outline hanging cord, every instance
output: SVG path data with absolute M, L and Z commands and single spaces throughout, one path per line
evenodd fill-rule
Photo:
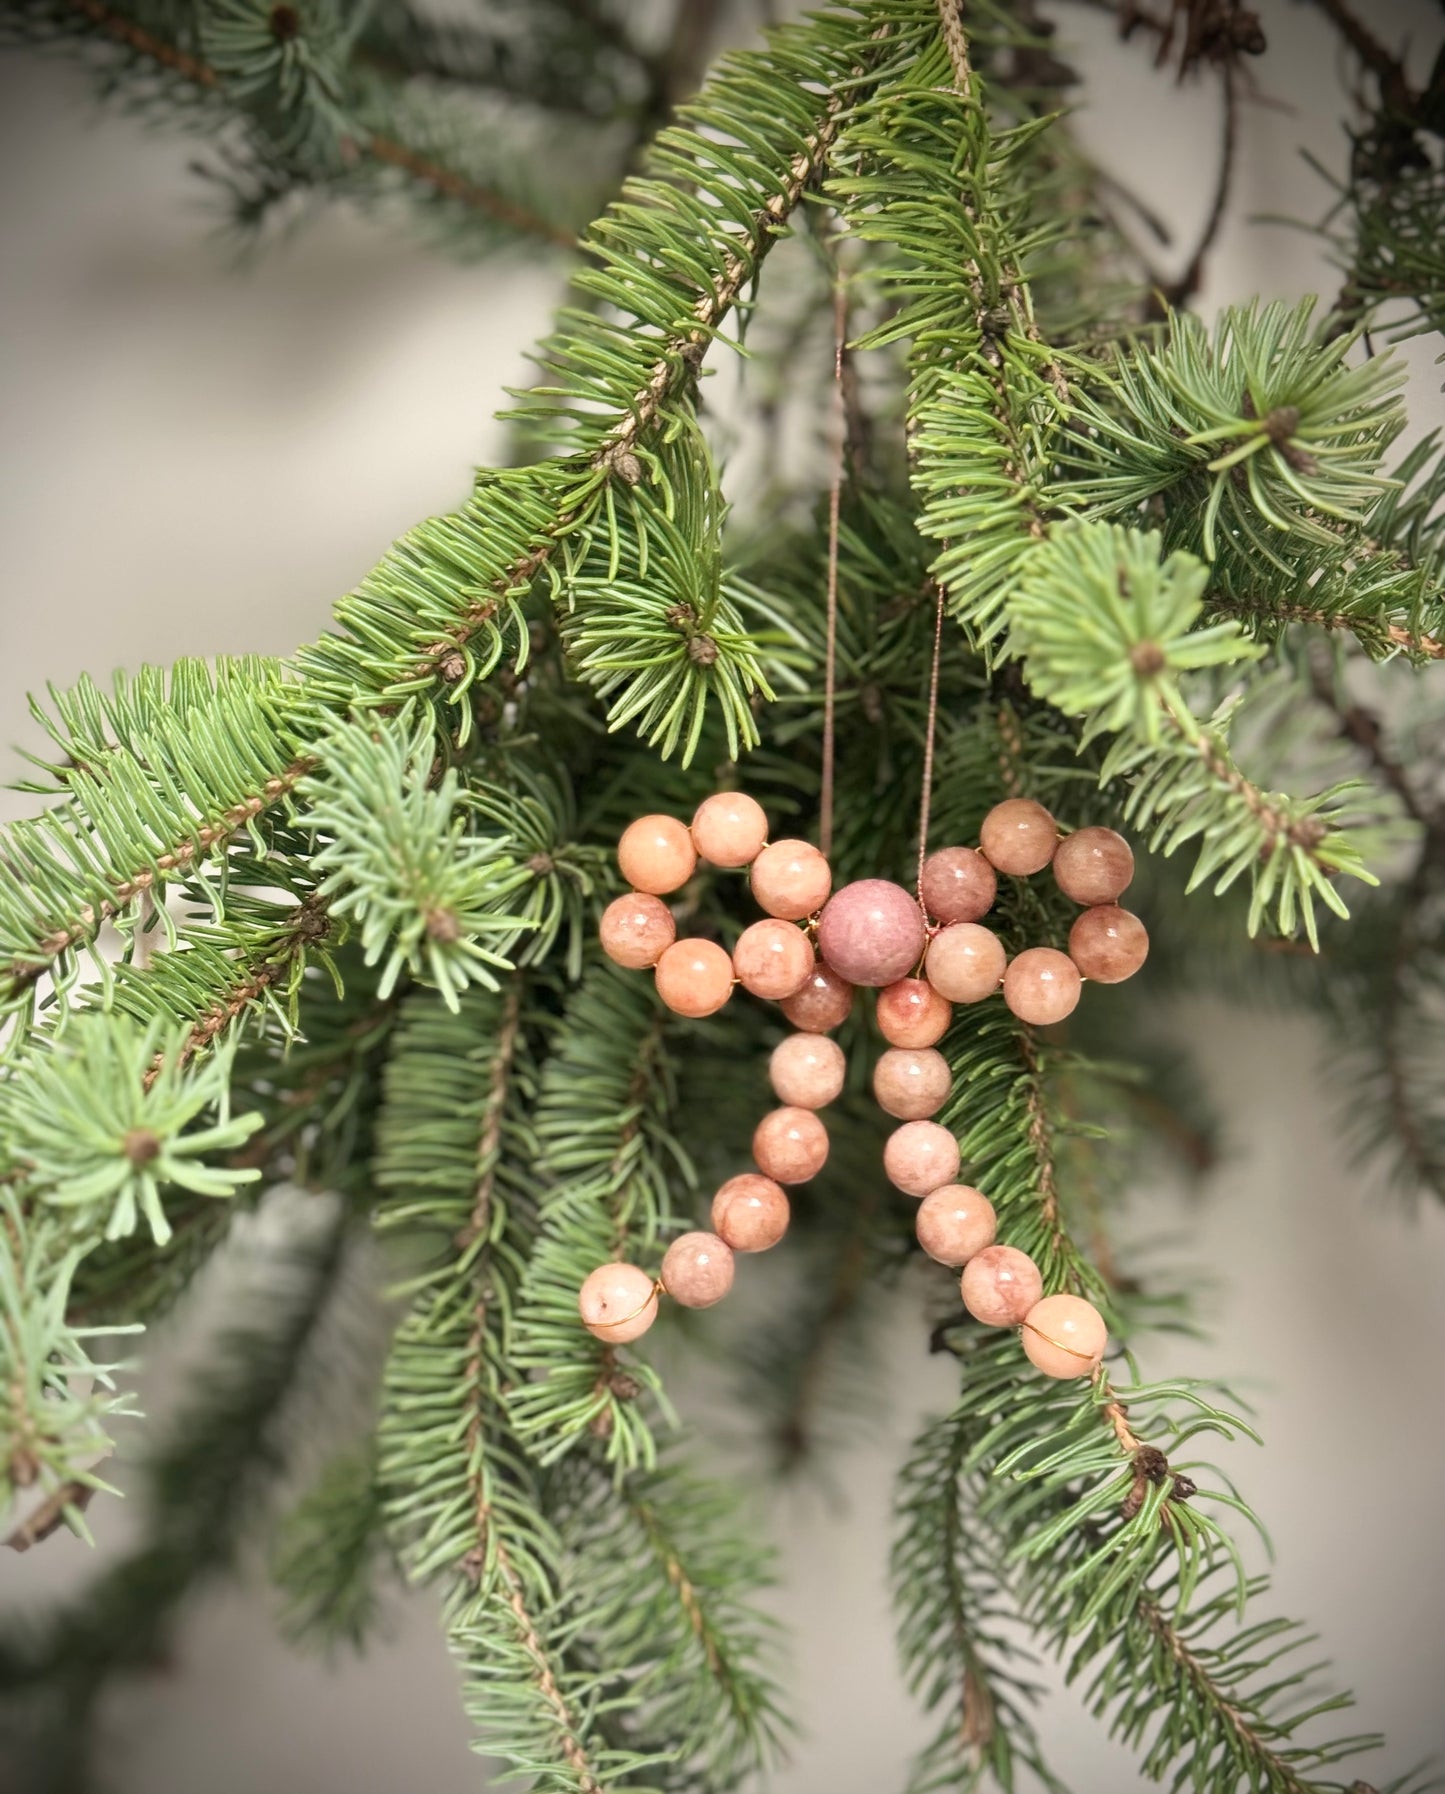
M 926 724 L 920 807 L 917 892 L 919 903 L 923 907 L 923 872 L 926 859 L 930 816 L 943 627 L 945 602 L 942 582 L 935 582 L 936 605 Z
M 832 848 L 835 747 L 836 658 L 840 514 L 847 432 L 846 407 L 843 380 L 843 365 L 847 328 L 847 298 L 842 267 L 835 255 L 833 305 L 834 337 L 833 405 L 827 558 L 825 679 L 819 841 L 820 851 L 827 858 Z

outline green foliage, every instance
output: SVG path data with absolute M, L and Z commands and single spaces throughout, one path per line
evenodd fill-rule
M 367 1451 L 331 1458 L 309 1491 L 287 1516 L 273 1557 L 272 1574 L 285 1601 L 279 1622 L 288 1639 L 332 1653 L 344 1647 L 358 1652 L 377 1634 L 383 1603 L 378 1584 L 388 1563 L 381 1495 L 374 1462 Z

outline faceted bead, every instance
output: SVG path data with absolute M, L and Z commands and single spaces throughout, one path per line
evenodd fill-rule
M 884 1168 L 890 1182 L 907 1195 L 922 1197 L 956 1179 L 960 1163 L 960 1149 L 954 1136 L 945 1128 L 929 1120 L 916 1120 L 905 1123 L 889 1136 L 884 1147 Z
M 964 1184 L 948 1184 L 929 1193 L 919 1206 L 916 1219 L 916 1234 L 926 1253 L 937 1262 L 953 1267 L 960 1267 L 994 1241 L 997 1223 L 993 1206 L 978 1190 Z
M 971 1257 L 965 1265 L 961 1280 L 961 1292 L 964 1305 L 975 1319 L 989 1326 L 1011 1326 L 1020 1324 L 1042 1296 L 1042 1278 L 1037 1266 L 1027 1254 L 1009 1246 L 991 1245 Z
M 1044 1026 L 1060 1021 L 1072 1013 L 1079 1000 L 1081 985 L 1079 969 L 1068 955 L 1052 948 L 1039 947 L 1025 950 L 1010 962 L 1005 974 L 1003 987 L 1005 1002 L 1014 1014 L 1027 1023 Z
M 791 1025 L 806 1032 L 825 1033 L 841 1025 L 851 1012 L 855 989 L 822 960 L 815 959 L 813 969 L 798 991 L 781 1003 L 782 1013 Z
M 677 890 L 693 875 L 697 857 L 689 831 L 679 820 L 665 815 L 650 815 L 634 821 L 622 835 L 618 849 L 618 862 L 623 877 L 635 889 L 655 895 L 663 895 Z
M 1085 827 L 1060 841 L 1053 860 L 1053 871 L 1060 890 L 1075 902 L 1091 905 L 1114 903 L 1133 879 L 1134 856 L 1127 840 L 1115 831 L 1104 827 Z
M 1026 1356 L 1048 1377 L 1068 1379 L 1091 1374 L 1100 1362 L 1107 1343 L 1107 1328 L 1099 1311 L 1088 1301 L 1070 1294 L 1054 1294 L 1036 1303 L 1024 1317 L 1021 1336 Z
M 994 868 L 982 854 L 969 847 L 951 847 L 936 851 L 926 859 L 922 870 L 921 895 L 928 914 L 942 924 L 978 921 L 989 911 L 997 896 L 997 878 Z
M 967 1004 L 981 1001 L 994 993 L 1005 975 L 1006 955 L 1002 942 L 991 930 L 974 923 L 960 923 L 943 928 L 929 944 L 925 968 L 926 980 L 945 1000 Z
M 813 1111 L 797 1106 L 785 1106 L 765 1114 L 755 1130 L 752 1143 L 755 1162 L 765 1175 L 784 1185 L 807 1182 L 821 1170 L 828 1157 L 829 1139 L 823 1123 Z
M 771 1000 L 792 995 L 802 986 L 814 964 L 813 947 L 806 934 L 792 922 L 768 919 L 753 924 L 743 931 L 734 949 L 733 965 L 740 982 L 754 995 Z
M 880 990 L 876 1004 L 876 1013 L 879 1029 L 890 1045 L 902 1048 L 921 1048 L 933 1046 L 947 1030 L 952 1014 L 951 1005 L 924 978 L 904 978 Z
M 667 1294 L 684 1307 L 701 1309 L 712 1306 L 730 1292 L 734 1278 L 734 1260 L 731 1248 L 713 1232 L 695 1231 L 682 1235 L 670 1245 L 663 1259 L 660 1276 Z
M 1043 806 L 1032 800 L 1014 798 L 1003 801 L 990 810 L 981 825 L 980 844 L 983 854 L 997 870 L 1015 876 L 1024 876 L 1040 871 L 1051 862 L 1057 845 L 1057 826 L 1053 817 Z
M 584 1325 L 594 1336 L 611 1344 L 626 1344 L 638 1338 L 650 1328 L 657 1315 L 657 1292 L 653 1278 L 639 1267 L 620 1261 L 600 1266 L 588 1275 L 579 1292 L 578 1307 Z
M 676 925 L 671 913 L 658 897 L 632 890 L 610 903 L 604 911 L 600 923 L 599 934 L 604 953 L 617 964 L 628 969 L 640 969 L 653 966 L 676 937 Z
M 692 839 L 698 856 L 714 866 L 734 868 L 750 864 L 762 849 L 767 839 L 768 825 L 766 816 L 757 801 L 742 792 L 722 792 L 709 797 L 699 805 L 691 825 Z
M 895 1049 L 884 1052 L 874 1069 L 873 1086 L 875 1098 L 886 1113 L 903 1120 L 917 1120 L 933 1115 L 944 1103 L 950 1092 L 952 1080 L 948 1063 L 936 1049 Z
M 752 863 L 750 878 L 753 895 L 761 908 L 771 916 L 798 922 L 814 914 L 827 900 L 831 886 L 831 867 L 817 848 L 802 840 L 784 839 L 765 846 Z
M 680 1015 L 696 1018 L 712 1014 L 723 1007 L 731 995 L 734 974 L 732 960 L 723 948 L 714 942 L 700 939 L 686 939 L 675 942 L 664 951 L 657 963 L 655 976 L 658 993 L 665 1005 Z
M 787 1037 L 776 1046 L 770 1057 L 769 1074 L 773 1089 L 782 1104 L 817 1110 L 836 1100 L 843 1087 L 846 1070 L 845 1056 L 837 1043 L 821 1034 L 796 1033 Z
M 1149 947 L 1147 930 L 1138 917 L 1118 906 L 1102 904 L 1087 910 L 1076 919 L 1069 936 L 1069 954 L 1081 974 L 1090 980 L 1108 984 L 1124 981 L 1138 971 L 1147 958 Z
M 925 942 L 924 921 L 916 899 L 900 885 L 880 879 L 864 879 L 845 886 L 830 899 L 818 922 L 819 953 L 845 978 L 855 985 L 886 986 L 908 973 L 921 957 Z
M 713 1199 L 710 1216 L 714 1231 L 736 1252 L 758 1252 L 771 1248 L 783 1237 L 789 1224 L 790 1206 L 785 1192 L 775 1179 L 756 1173 L 745 1173 L 730 1179 L 719 1188 Z

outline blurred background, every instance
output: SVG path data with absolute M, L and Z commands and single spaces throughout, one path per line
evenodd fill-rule
M 506 260 L 459 268 L 392 226 L 329 209 L 240 269 L 212 235 L 185 144 L 98 109 L 75 71 L 17 52 L 0 56 L 0 521 L 7 585 L 0 606 L 0 708 L 7 740 L 31 744 L 27 691 L 178 654 L 284 652 L 324 628 L 330 607 L 405 526 L 463 496 L 472 466 L 505 452 L 492 416 L 559 295 L 560 264 Z M 1408 1203 L 1342 1143 L 1351 1089 L 1321 1067 L 1322 1039 L 1301 1019 L 1206 1000 L 1170 1017 L 1195 1050 L 1225 1134 L 1222 1159 L 1197 1187 L 1163 1180 L 1133 1192 L 1123 1235 L 1196 1279 L 1209 1344 L 1164 1337 L 1145 1350 L 1151 1375 L 1211 1368 L 1253 1407 L 1265 1445 L 1227 1458 L 1275 1538 L 1280 1609 L 1306 1616 L 1390 1747 L 1379 1782 L 1445 1745 L 1445 1531 L 1437 1518 L 1445 1469 L 1445 1214 Z M 181 1625 L 171 1660 L 113 1695 L 105 1773 L 113 1794 L 242 1794 L 279 1787 L 291 1794 L 454 1794 L 483 1785 L 427 1598 L 394 1596 L 384 1641 L 361 1662 L 298 1656 L 276 1636 L 273 1596 L 260 1564 L 239 1584 L 212 1591 Z M 783 1578 L 775 1594 L 804 1731 L 775 1794 L 872 1794 L 895 1787 L 922 1732 L 894 1663 L 886 1581 L 891 1476 L 924 1413 L 948 1404 L 953 1365 L 926 1355 L 918 1315 L 904 1301 L 860 1382 L 854 1421 L 829 1461 L 791 1483 L 758 1487 L 758 1523 L 779 1546 Z M 1202 303 L 1333 290 L 1338 280 L 1313 236 L 1260 218 L 1318 218 L 1329 192 L 1302 152 L 1337 170 L 1349 149 L 1340 121 L 1349 75 L 1319 14 L 1293 0 L 1260 0 L 1269 47 L 1244 108 L 1235 204 L 1208 267 Z M 1215 93 L 1174 87 L 1100 10 L 1060 7 L 1062 35 L 1086 80 L 1077 128 L 1088 150 L 1127 179 L 1190 245 L 1207 209 L 1218 135 Z M 129 1536 L 125 1503 L 94 1505 L 95 1552 L 65 1534 L 0 1565 L 5 1624 L 52 1596 L 74 1595 Z M 1061 1688 L 1051 1691 L 1041 1728 L 1049 1756 L 1077 1794 L 1125 1794 L 1138 1772 Z M 234 1265 L 211 1274 L 194 1301 L 147 1344 L 142 1405 L 162 1416 L 224 1280 L 245 1275 Z M 734 1469 L 747 1463 L 748 1429 L 723 1372 L 681 1363 L 673 1383 L 682 1410 Z M 1438 8 L 1371 0 L 1371 24 L 1389 42 L 1438 36 Z M 1428 340 L 1409 349 L 1416 430 L 1445 418 Z M 772 1279 L 755 1299 L 787 1302 L 787 1281 Z M 23 814 L 26 798 L 3 792 L 0 814 Z

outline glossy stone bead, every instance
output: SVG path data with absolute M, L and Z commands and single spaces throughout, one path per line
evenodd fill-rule
M 1023 1021 L 1040 1026 L 1056 1023 L 1068 1016 L 1077 1006 L 1081 990 L 1079 969 L 1069 955 L 1048 947 L 1026 949 L 1010 962 L 1004 975 L 1003 992 L 1005 1001 L 1010 1010 Z
M 998 893 L 996 871 L 982 854 L 969 847 L 952 847 L 939 850 L 928 856 L 922 869 L 921 894 L 927 913 L 941 924 L 977 922 L 990 910 Z
M 889 1136 L 884 1147 L 884 1168 L 889 1181 L 906 1194 L 921 1198 L 956 1179 L 960 1163 L 960 1149 L 952 1133 L 928 1119 L 906 1122 Z
M 722 792 L 709 797 L 700 804 L 693 817 L 691 835 L 698 857 L 718 867 L 735 868 L 750 864 L 762 849 L 767 839 L 768 827 L 767 817 L 756 800 L 741 792 Z
M 936 1261 L 951 1267 L 959 1267 L 994 1242 L 996 1231 L 996 1214 L 990 1201 L 973 1187 L 961 1184 L 948 1184 L 933 1191 L 923 1198 L 916 1216 L 916 1234 L 925 1252 Z
M 734 1279 L 734 1260 L 731 1248 L 715 1232 L 693 1231 L 680 1236 L 668 1248 L 662 1263 L 660 1277 L 667 1294 L 683 1306 L 698 1309 L 710 1307 L 729 1293 Z
M 603 951 L 616 963 L 630 970 L 652 967 L 676 938 L 676 925 L 671 913 L 658 897 L 631 890 L 608 905 L 601 918 L 599 936 Z
M 816 1176 L 828 1158 L 829 1140 L 824 1124 L 812 1110 L 790 1105 L 771 1111 L 762 1118 L 754 1132 L 752 1145 L 755 1162 L 765 1175 L 784 1185 L 803 1183 Z
M 1069 936 L 1069 954 L 1081 974 L 1090 980 L 1108 984 L 1124 981 L 1138 971 L 1148 957 L 1149 943 L 1147 930 L 1138 917 L 1116 905 L 1100 905 L 1087 910 L 1075 920 Z
M 822 960 L 815 959 L 813 969 L 798 991 L 781 1002 L 782 1013 L 792 1026 L 806 1032 L 825 1033 L 841 1025 L 851 1012 L 855 989 Z
M 952 1080 L 948 1063 L 936 1049 L 903 1049 L 893 1048 L 882 1055 L 873 1072 L 873 1091 L 876 1099 L 887 1114 L 905 1120 L 918 1120 L 935 1114 L 949 1096 Z
M 989 1326 L 1011 1326 L 1020 1324 L 1042 1296 L 1042 1278 L 1037 1266 L 1026 1253 L 1005 1245 L 991 1245 L 972 1257 L 965 1264 L 961 1280 L 961 1292 L 964 1305 L 974 1318 Z
M 1043 806 L 1030 799 L 1012 798 L 997 804 L 985 817 L 980 832 L 981 851 L 996 870 L 1015 876 L 1026 876 L 1041 870 L 1051 862 L 1058 843 L 1057 826 L 1053 817 Z
M 760 907 L 771 916 L 799 922 L 818 911 L 827 900 L 831 886 L 831 867 L 817 848 L 802 840 L 784 839 L 766 846 L 752 862 L 750 877 L 752 892 Z
M 792 922 L 768 919 L 750 925 L 740 936 L 733 953 L 733 965 L 740 982 L 754 995 L 771 1000 L 790 996 L 802 986 L 814 964 L 813 947 L 806 934 Z
M 925 942 L 924 920 L 915 898 L 900 885 L 881 879 L 864 879 L 845 886 L 830 899 L 818 922 L 819 953 L 846 979 L 856 985 L 887 986 L 910 972 L 922 955 Z
M 890 1045 L 901 1048 L 923 1048 L 933 1046 L 947 1030 L 952 1016 L 951 1005 L 924 978 L 904 978 L 880 990 L 876 1004 L 876 1013 L 879 1029 Z
M 745 1173 L 730 1179 L 721 1186 L 713 1198 L 710 1217 L 713 1229 L 735 1252 L 759 1252 L 773 1247 L 786 1233 L 790 1217 L 790 1206 L 785 1191 L 775 1179 L 756 1173 Z
M 1133 879 L 1134 856 L 1127 840 L 1115 831 L 1104 827 L 1085 827 L 1060 841 L 1053 860 L 1053 872 L 1060 890 L 1075 902 L 1091 905 L 1114 903 Z
M 632 822 L 622 836 L 618 848 L 618 862 L 623 878 L 637 890 L 655 895 L 663 895 L 677 890 L 692 876 L 696 863 L 696 853 L 689 830 L 675 818 L 664 815 L 649 815 Z
M 620 1261 L 600 1266 L 588 1275 L 579 1292 L 578 1307 L 584 1326 L 596 1337 L 610 1344 L 626 1344 L 638 1338 L 650 1328 L 657 1315 L 657 1292 L 653 1277 L 639 1267 Z
M 772 1088 L 782 1104 L 817 1110 L 836 1100 L 843 1087 L 846 1071 L 846 1058 L 836 1042 L 823 1035 L 808 1033 L 795 1033 L 782 1040 L 774 1049 L 770 1057 L 769 1072 Z
M 1021 1335 L 1024 1351 L 1032 1363 L 1046 1375 L 1060 1380 L 1090 1375 L 1102 1359 L 1107 1342 L 1107 1328 L 1099 1311 L 1088 1300 L 1068 1294 L 1057 1294 L 1043 1298 L 1029 1310 L 1023 1322 Z
M 1005 974 L 1006 954 L 1002 943 L 992 931 L 976 923 L 959 923 L 942 929 L 929 944 L 924 973 L 928 982 L 946 1001 L 969 1004 L 983 1000 L 996 991 Z
M 731 995 L 734 974 L 732 960 L 723 948 L 714 942 L 690 938 L 675 942 L 664 951 L 657 963 L 655 976 L 658 993 L 665 1005 L 680 1015 L 697 1018 L 712 1014 L 723 1007 Z

